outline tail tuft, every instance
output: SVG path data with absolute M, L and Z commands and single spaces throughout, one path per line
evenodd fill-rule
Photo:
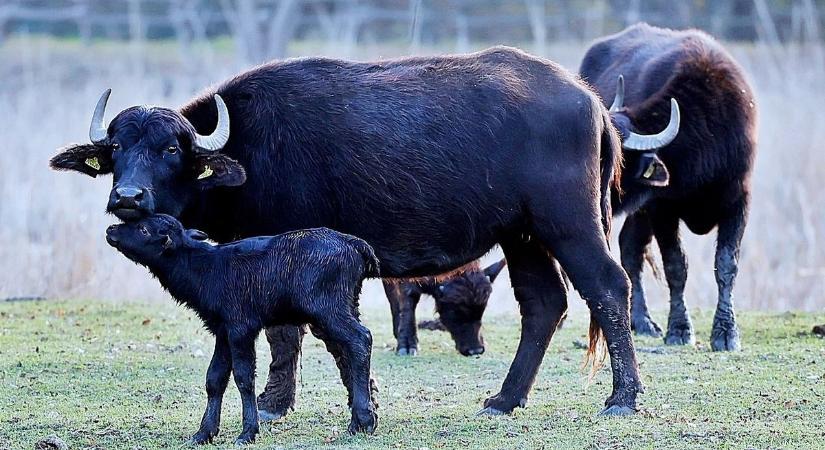
M 587 381 L 589 385 L 597 373 L 603 366 L 607 356 L 607 352 L 606 341 L 604 337 L 603 331 L 591 314 L 589 333 L 589 344 L 585 354 L 585 358 L 582 369 L 589 369 Z

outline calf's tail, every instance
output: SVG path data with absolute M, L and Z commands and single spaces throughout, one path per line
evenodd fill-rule
M 349 242 L 362 257 L 364 264 L 364 278 L 376 278 L 380 277 L 380 263 L 371 246 L 366 242 L 358 238 L 352 237 Z

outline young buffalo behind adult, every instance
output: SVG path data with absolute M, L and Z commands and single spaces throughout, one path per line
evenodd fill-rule
M 522 317 L 521 340 L 513 363 L 500 391 L 483 402 L 487 414 L 505 413 L 524 405 L 555 327 L 568 305 L 560 265 L 591 308 L 593 345 L 604 331 L 613 369 L 613 391 L 606 403 L 605 414 L 632 413 L 641 385 L 629 326 L 629 284 L 623 269 L 609 255 L 605 234 L 610 222 L 610 187 L 619 168 L 620 143 L 602 101 L 575 76 L 553 63 L 513 49 L 500 47 L 468 55 L 424 57 L 364 63 L 322 58 L 295 59 L 262 65 L 232 78 L 178 110 L 140 106 L 124 109 L 106 126 L 103 117 L 108 91 L 98 103 L 89 133 L 93 144 L 70 145 L 52 159 L 52 168 L 78 171 L 91 176 L 114 174 L 108 210 L 127 222 L 159 211 L 179 218 L 186 227 L 202 229 L 219 242 L 304 228 L 328 227 L 366 240 L 381 260 L 383 276 L 395 278 L 428 276 L 448 272 L 481 257 L 498 243 L 504 251 Z M 293 405 L 301 334 L 295 326 L 267 330 L 273 355 L 269 382 L 258 403 L 270 418 L 285 414 Z
M 506 263 L 503 259 L 483 269 L 475 261 L 455 273 L 446 276 L 426 277 L 413 280 L 384 280 L 384 288 L 391 307 L 394 334 L 397 341 L 396 354 L 401 355 L 416 355 L 418 350 L 417 330 L 415 312 L 422 294 L 430 295 L 434 300 L 438 319 L 432 322 L 428 322 L 426 328 L 448 331 L 453 339 L 457 350 L 464 356 L 481 355 L 485 349 L 481 332 L 482 318 L 492 291 L 492 284 Z
M 670 310 L 665 344 L 692 344 L 695 340 L 694 329 L 685 304 L 684 291 L 687 274 L 687 261 L 679 239 L 679 224 L 683 221 L 692 232 L 702 235 L 717 227 L 717 246 L 714 266 L 718 288 L 718 302 L 711 334 L 711 345 L 714 350 L 739 350 L 740 341 L 732 300 L 732 290 L 737 273 L 740 244 L 746 222 L 750 192 L 750 176 L 756 149 L 756 109 L 754 97 L 741 68 L 715 40 L 699 30 L 673 31 L 641 24 L 595 42 L 580 65 L 581 76 L 593 86 L 604 99 L 615 97 L 611 112 L 614 123 L 625 138 L 631 130 L 646 132 L 663 127 L 671 99 L 677 99 L 685 119 L 678 134 L 670 144 L 658 149 L 638 145 L 631 139 L 625 139 L 625 167 L 621 182 L 624 195 L 614 195 L 613 210 L 629 214 L 620 234 L 621 260 L 632 282 L 632 323 L 636 333 L 659 336 L 662 332 L 649 316 L 641 275 L 645 253 L 654 235 L 661 250 L 665 274 L 670 291 Z

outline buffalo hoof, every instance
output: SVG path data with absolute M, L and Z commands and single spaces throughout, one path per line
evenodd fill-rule
M 507 415 L 508 413 L 492 407 L 486 407 L 476 413 L 475 416 L 498 416 Z
M 664 343 L 667 345 L 695 345 L 695 335 L 693 329 L 692 324 L 688 323 L 687 324 L 673 325 L 668 327 L 667 333 L 664 339 Z
M 719 327 L 715 326 L 712 331 L 711 338 L 711 347 L 713 351 L 737 351 L 741 350 L 741 343 L 737 327 L 734 324 L 732 327 L 728 328 Z
M 601 416 L 613 417 L 620 416 L 628 416 L 636 414 L 636 410 L 632 408 L 627 406 L 616 405 L 612 405 L 603 409 L 598 415 Z
M 211 443 L 214 437 L 217 436 L 219 430 L 217 428 L 213 429 L 208 429 L 200 428 L 187 442 L 188 445 L 202 445 Z
M 637 317 L 632 318 L 632 328 L 637 336 L 648 336 L 657 338 L 662 337 L 662 330 L 648 315 Z
M 235 441 L 234 445 L 237 447 L 243 447 L 249 445 L 254 444 L 255 440 L 255 436 L 254 435 L 250 437 L 249 436 L 241 435 Z
M 350 425 L 349 423 L 348 430 L 349 434 L 354 435 L 357 433 L 373 434 L 378 426 L 378 417 L 374 410 L 369 409 L 360 411 L 353 410 Z
M 417 348 L 413 347 L 400 347 L 396 350 L 396 354 L 400 356 L 416 356 L 417 354 Z
M 270 411 L 263 409 L 258 408 L 258 413 L 259 421 L 264 422 L 272 422 L 277 421 L 283 419 L 286 415 L 286 411 L 282 412 L 276 411 Z
M 517 399 L 519 400 L 507 398 L 500 393 L 486 399 L 483 404 L 484 409 L 478 413 L 481 415 L 495 415 L 510 414 L 517 407 L 525 407 L 527 403 L 527 398 Z

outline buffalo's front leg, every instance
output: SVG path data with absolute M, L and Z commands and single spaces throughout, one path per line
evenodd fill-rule
M 260 418 L 264 421 L 278 420 L 283 417 L 294 408 L 298 371 L 298 365 L 303 337 L 306 332 L 305 327 L 289 326 L 274 326 L 266 329 L 265 335 L 270 346 L 272 360 L 269 367 L 269 373 L 267 382 L 263 392 L 258 397 L 257 402 Z
M 647 214 L 640 211 L 628 216 L 621 230 L 619 237 L 621 256 L 621 263 L 631 281 L 631 325 L 636 334 L 657 337 L 662 335 L 661 329 L 651 318 L 648 310 L 642 277 L 645 255 L 652 238 L 652 232 Z
M 206 384 L 207 406 L 202 418 L 200 428 L 192 437 L 190 442 L 194 444 L 202 444 L 209 443 L 218 434 L 220 422 L 222 401 L 228 382 L 232 367 L 231 353 L 225 331 L 219 331 L 216 335 L 215 349 L 207 373 Z
M 417 344 L 418 344 L 415 314 L 415 310 L 420 299 L 420 293 L 409 293 L 402 282 L 397 282 L 383 281 L 384 288 L 391 308 L 394 335 L 397 341 L 396 353 L 399 355 L 408 355 L 413 356 L 417 354 Z
M 695 345 L 695 336 L 693 324 L 686 306 L 684 294 L 688 272 L 687 258 L 683 249 L 679 235 L 679 219 L 676 214 L 662 207 L 656 209 L 651 218 L 655 236 L 661 252 L 665 275 L 670 293 L 670 306 L 667 331 L 664 340 L 666 345 Z
M 567 299 L 566 286 L 556 262 L 541 246 L 534 242 L 528 243 L 518 241 L 501 244 L 510 269 L 511 282 L 520 308 L 521 320 L 521 337 L 515 358 L 499 393 L 485 400 L 483 409 L 479 414 L 497 415 L 511 412 L 515 407 L 524 407 L 551 338 L 559 322 L 567 309 Z
M 732 351 L 741 349 L 741 345 L 738 328 L 736 324 L 732 292 L 738 271 L 738 262 L 740 245 L 746 223 L 747 211 L 747 197 L 743 197 L 729 209 L 728 216 L 723 218 L 718 225 L 717 247 L 715 258 L 715 271 L 719 294 L 716 312 L 714 318 L 711 336 L 711 346 L 714 351 Z

